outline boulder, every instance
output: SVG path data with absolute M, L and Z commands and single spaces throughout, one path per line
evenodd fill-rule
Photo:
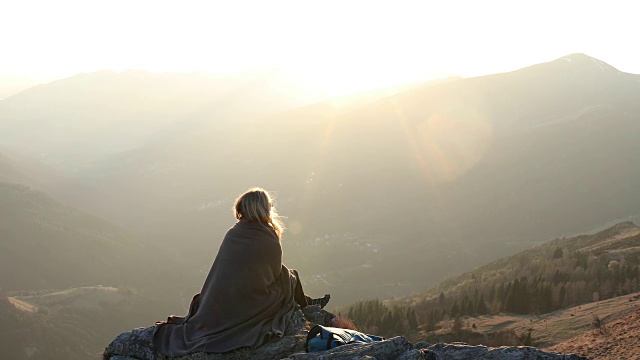
M 461 343 L 443 344 L 430 344 L 423 342 L 412 344 L 403 335 L 374 343 L 346 345 L 322 352 L 312 353 L 305 353 L 305 342 L 309 329 L 316 324 L 331 326 L 334 315 L 315 306 L 310 306 L 304 309 L 295 311 L 282 338 L 255 349 L 249 348 L 241 349 L 223 354 L 198 353 L 172 359 L 189 360 L 247 360 L 251 359 L 264 360 L 308 360 L 313 359 L 324 360 L 355 359 L 404 360 L 454 360 L 473 359 L 496 360 L 526 360 L 530 359 L 549 360 L 581 360 L 586 358 L 576 355 L 569 355 L 547 352 L 531 347 L 506 347 L 492 348 L 484 346 L 472 346 Z M 108 345 L 103 354 L 103 360 L 168 360 L 168 357 L 154 353 L 152 346 L 154 327 L 133 329 L 118 336 Z

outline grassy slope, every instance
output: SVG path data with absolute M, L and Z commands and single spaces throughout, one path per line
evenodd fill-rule
M 640 307 L 639 303 L 640 295 L 636 295 L 628 299 L 628 309 L 624 310 L 619 313 L 614 313 L 604 319 L 604 324 L 599 331 L 595 329 L 582 332 L 582 334 L 564 341 L 546 350 L 567 353 L 576 353 L 593 359 L 606 360 L 629 359 L 636 358 L 640 352 L 640 346 L 638 339 L 640 336 Z
M 529 315 L 515 315 L 503 314 L 474 317 L 468 317 L 464 319 L 465 326 L 471 327 L 474 323 L 478 329 L 474 330 L 479 333 L 490 333 L 498 331 L 513 330 L 517 334 L 523 334 L 532 329 L 532 337 L 536 346 L 546 348 L 575 337 L 593 329 L 594 314 L 607 323 L 618 318 L 627 317 L 629 313 L 640 309 L 640 301 L 637 301 L 640 293 L 635 293 L 592 303 L 585 304 L 537 316 Z M 444 334 L 450 331 L 451 327 L 448 320 L 440 323 L 443 328 L 436 333 Z

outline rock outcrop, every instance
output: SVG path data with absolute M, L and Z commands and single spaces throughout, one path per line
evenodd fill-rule
M 331 325 L 335 316 L 314 305 L 304 309 L 296 311 L 288 326 L 284 336 L 280 339 L 255 349 L 241 349 L 225 354 L 209 354 L 201 353 L 175 358 L 182 360 L 247 360 L 251 359 L 264 360 L 303 360 L 316 359 L 325 360 L 346 359 L 353 360 L 357 359 L 404 360 L 457 360 L 468 359 L 501 360 L 524 360 L 528 359 L 549 360 L 582 360 L 587 358 L 576 355 L 568 355 L 544 351 L 531 347 L 507 347 L 491 348 L 483 346 L 472 346 L 462 343 L 442 344 L 431 344 L 424 342 L 412 344 L 404 336 L 400 336 L 373 343 L 347 345 L 326 351 L 314 353 L 306 353 L 304 349 L 307 333 L 313 324 Z M 103 354 L 104 360 L 165 360 L 170 358 L 153 353 L 151 345 L 154 327 L 136 329 L 119 335 L 105 350 Z

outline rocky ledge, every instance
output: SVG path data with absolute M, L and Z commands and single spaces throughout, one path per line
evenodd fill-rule
M 415 360 L 420 359 L 445 360 L 481 359 L 490 360 L 525 360 L 529 359 L 546 360 L 582 360 L 587 358 L 573 354 L 569 355 L 547 352 L 531 347 L 503 347 L 493 348 L 482 346 L 472 346 L 462 343 L 440 344 L 431 344 L 424 342 L 412 344 L 403 335 L 375 343 L 346 345 L 326 351 L 314 353 L 306 353 L 304 347 L 308 330 L 315 324 L 331 326 L 335 316 L 313 305 L 304 309 L 296 311 L 288 326 L 284 337 L 255 349 L 241 349 L 225 354 L 211 354 L 201 353 L 175 358 L 182 360 L 246 360 L 250 359 L 265 360 L 298 360 L 319 359 L 324 360 L 345 359 L 354 360 L 358 359 L 403 360 Z M 170 358 L 153 353 L 151 346 L 154 327 L 136 329 L 119 335 L 105 350 L 102 357 L 106 360 L 166 360 Z

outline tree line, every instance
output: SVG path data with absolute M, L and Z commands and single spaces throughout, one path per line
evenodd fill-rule
M 408 333 L 416 330 L 419 324 L 417 316 L 414 308 L 407 306 L 387 306 L 378 299 L 358 301 L 347 308 L 345 313 L 339 312 L 338 316 L 345 316 L 349 319 L 354 322 L 358 330 L 367 333 L 387 337 L 391 337 Z
M 442 320 L 452 320 L 444 324 L 454 323 L 456 318 L 503 313 L 538 315 L 569 307 L 633 293 L 640 290 L 640 252 L 620 250 L 635 248 L 640 242 L 640 235 L 631 236 L 622 242 L 605 243 L 616 231 L 609 229 L 598 234 L 558 240 L 499 261 L 442 283 L 427 295 L 415 296 L 385 303 L 376 299 L 360 301 L 350 306 L 343 313 L 354 321 L 359 330 L 385 336 L 414 333 L 419 330 L 429 332 L 437 329 Z M 606 244 L 601 246 L 589 247 L 594 244 Z
M 548 261 L 541 259 L 533 259 L 522 261 L 507 273 L 497 271 L 492 274 L 471 275 L 470 279 L 448 291 L 441 291 L 438 297 L 424 298 L 413 305 L 420 322 L 430 330 L 435 329 L 436 323 L 446 317 L 469 316 L 503 313 L 538 315 L 585 303 L 602 300 L 639 291 L 640 267 L 625 260 L 609 260 L 606 256 L 600 257 L 580 251 L 576 251 L 566 256 L 558 257 L 558 253 Z

